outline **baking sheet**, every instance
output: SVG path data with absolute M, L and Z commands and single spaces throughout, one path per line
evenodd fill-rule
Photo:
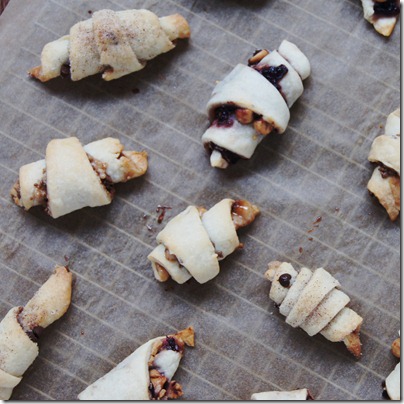
M 316 399 L 381 399 L 381 383 L 397 362 L 388 350 L 400 327 L 400 225 L 390 222 L 385 211 L 367 194 L 366 185 L 373 169 L 366 159 L 372 140 L 382 132 L 387 115 L 399 106 L 400 48 L 400 26 L 388 40 L 381 36 L 363 19 L 360 0 L 331 2 L 326 0 L 220 1 L 132 1 L 12 0 L 0 18 L 0 165 L 2 172 L 0 199 L 0 313 L 2 317 L 12 306 L 24 304 L 51 273 L 53 266 L 68 257 L 75 279 L 72 305 L 67 314 L 50 328 L 41 342 L 40 354 L 13 393 L 12 399 L 70 400 L 148 339 L 192 325 L 196 332 L 196 349 L 188 349 L 175 378 L 183 385 L 185 399 L 248 399 L 253 392 L 309 387 Z M 289 127 L 284 135 L 270 137 L 260 144 L 253 158 L 223 171 L 211 169 L 200 139 L 207 125 L 204 109 L 215 82 L 223 78 L 239 61 L 244 63 L 255 48 L 276 48 L 284 38 L 296 43 L 310 59 L 313 73 L 305 83 L 305 92 L 292 109 Z M 160 16 L 178 12 L 187 17 L 192 29 L 192 39 L 178 42 L 177 49 L 150 62 L 145 70 L 106 84 L 98 76 L 74 83 L 59 78 L 44 85 L 27 77 L 28 68 L 38 65 L 42 45 L 67 33 L 72 24 L 90 16 L 89 12 L 101 9 L 149 8 Z M 118 137 L 129 149 L 148 151 L 150 167 L 146 176 L 117 187 L 117 197 L 110 206 L 83 210 L 54 221 L 37 208 L 27 213 L 13 205 L 8 194 L 21 165 L 42 158 L 50 139 L 76 135 L 85 143 L 108 136 Z M 260 206 L 262 213 L 253 225 L 240 231 L 245 247 L 222 262 L 220 275 L 208 284 L 160 284 L 155 281 L 146 257 L 155 245 L 155 236 L 165 223 L 189 204 L 211 206 L 223 197 L 246 198 Z M 362 330 L 363 357 L 356 362 L 341 344 L 331 343 L 320 336 L 309 338 L 303 331 L 289 328 L 268 298 L 269 284 L 262 278 L 268 261 L 287 260 L 297 266 L 324 267 L 337 277 L 351 298 L 351 306 L 365 318 Z M 157 204 L 171 206 L 162 225 L 157 224 Z M 319 216 L 318 227 L 312 227 Z

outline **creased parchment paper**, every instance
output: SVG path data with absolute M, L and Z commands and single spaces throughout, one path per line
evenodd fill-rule
M 51 272 L 55 263 L 69 261 L 75 280 L 71 309 L 42 337 L 39 356 L 13 394 L 14 399 L 55 399 L 70 400 L 148 339 L 193 325 L 196 333 L 197 348 L 187 350 L 176 378 L 183 386 L 185 399 L 248 399 L 253 392 L 308 387 L 316 399 L 381 399 L 381 383 L 397 362 L 388 350 L 400 326 L 400 289 L 399 222 L 391 223 L 384 209 L 368 195 L 366 185 L 373 169 L 367 158 L 372 140 L 382 132 L 387 115 L 399 106 L 399 64 L 400 26 L 388 40 L 380 36 L 363 18 L 360 0 L 187 1 L 132 1 L 12 0 L 0 18 L 0 164 L 2 172 L 0 199 L 0 316 L 4 316 L 12 306 L 24 304 Z M 292 109 L 289 127 L 283 136 L 271 136 L 261 143 L 251 161 L 242 161 L 226 171 L 211 169 L 200 138 L 208 124 L 204 109 L 214 85 L 239 62 L 244 63 L 256 48 L 276 49 L 284 38 L 296 43 L 310 59 L 313 73 L 305 83 L 305 92 Z M 90 12 L 102 9 L 147 8 L 161 16 L 178 12 L 187 17 L 193 31 L 190 41 L 179 41 L 176 49 L 151 61 L 143 71 L 105 84 L 98 75 L 75 83 L 59 78 L 44 85 L 27 77 L 26 70 L 38 64 L 42 45 L 67 33 L 73 23 L 90 17 Z M 27 213 L 13 205 L 8 194 L 21 165 L 43 158 L 48 141 L 72 135 L 79 137 L 83 144 L 108 136 L 118 137 L 129 150 L 146 150 L 149 154 L 150 171 L 143 177 L 117 187 L 116 199 L 107 207 L 79 211 L 54 221 L 38 208 Z M 165 223 L 189 204 L 211 206 L 224 197 L 245 198 L 257 204 L 263 212 L 253 225 L 239 232 L 245 247 L 222 262 L 220 275 L 208 284 L 160 284 L 155 281 L 146 257 L 155 245 L 155 236 Z M 351 306 L 365 318 L 362 330 L 363 357 L 356 362 L 341 344 L 331 343 L 320 336 L 309 338 L 302 330 L 289 327 L 268 298 L 269 283 L 262 277 L 270 260 L 291 261 L 297 268 L 325 266 L 341 283 L 351 298 Z M 156 209 L 158 204 L 170 207 L 162 224 L 158 224 Z

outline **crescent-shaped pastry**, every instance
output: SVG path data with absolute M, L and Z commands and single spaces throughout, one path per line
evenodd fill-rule
M 371 23 L 374 27 L 376 31 L 384 36 L 390 36 L 398 20 L 398 17 L 400 13 L 400 0 L 362 0 L 362 5 L 364 14 L 364 18 Z
M 72 275 L 66 267 L 57 266 L 54 272 L 35 294 L 31 300 L 23 307 L 13 307 L 6 315 L 0 323 L 0 400 L 8 400 L 12 393 L 13 389 L 21 380 L 24 373 L 37 357 L 39 352 L 37 343 L 42 330 L 60 318 L 68 309 L 71 299 L 71 293 Z
M 272 282 L 269 296 L 279 308 L 281 314 L 286 317 L 286 322 L 294 328 L 299 327 L 306 331 L 308 335 L 312 336 L 320 333 L 327 339 L 333 342 L 343 341 L 349 350 L 355 357 L 359 358 L 361 354 L 361 345 L 359 337 L 359 332 L 363 319 L 355 312 L 346 306 L 350 300 L 346 294 L 338 289 L 341 284 L 328 272 L 322 268 L 318 268 L 314 272 L 307 268 L 302 268 L 298 273 L 290 263 L 274 261 L 269 264 L 265 277 Z
M 390 398 L 392 400 L 401 400 L 401 366 L 399 362 L 395 367 L 393 371 L 388 376 L 383 384 L 383 394 L 386 398 Z M 398 338 L 392 343 L 391 350 L 392 354 L 400 360 L 400 338 Z
M 305 389 L 301 389 L 289 391 L 273 391 L 257 393 L 252 394 L 251 399 L 252 400 L 276 401 L 280 400 L 295 401 L 310 400 L 314 400 L 308 389 L 304 388 Z
M 185 344 L 194 347 L 194 329 L 190 327 L 176 334 L 154 338 L 141 346 L 108 373 L 89 386 L 77 396 L 81 400 L 157 400 L 176 399 L 183 395 L 181 386 L 173 378 L 183 355 Z
M 95 74 L 102 73 L 102 78 L 107 81 L 115 79 L 139 70 L 145 67 L 147 61 L 169 51 L 175 47 L 174 40 L 190 37 L 190 29 L 186 20 L 181 15 L 177 14 L 159 18 L 149 10 L 126 10 L 117 12 L 106 9 L 92 13 L 92 18 L 78 23 L 71 27 L 69 34 L 45 45 L 41 54 L 41 65 L 30 70 L 29 74 L 43 82 L 61 76 L 70 76 L 71 80 L 76 81 Z
M 107 138 L 82 146 L 78 138 L 72 137 L 64 139 L 53 139 L 47 146 L 45 159 L 22 166 L 19 171 L 19 179 L 14 185 L 11 191 L 11 196 L 16 204 L 28 210 L 34 206 L 43 205 L 51 217 L 56 218 L 87 206 L 95 207 L 109 204 L 112 200 L 114 192 L 113 184 L 130 180 L 144 174 L 147 169 L 147 152 L 125 151 L 123 146 L 117 138 Z
M 223 259 L 241 246 L 236 231 L 239 227 L 243 227 L 251 223 L 259 212 L 258 208 L 247 201 L 241 200 L 224 199 L 208 210 L 198 207 L 190 206 L 168 222 L 164 229 L 157 236 L 158 246 L 149 254 L 148 258 L 151 262 L 153 271 L 156 279 L 163 282 L 171 278 L 178 283 L 181 284 L 193 277 L 200 283 L 204 283 L 217 276 L 220 270 L 219 261 Z
M 368 159 L 379 166 L 374 169 L 372 176 L 367 185 L 369 191 L 372 195 L 376 196 L 380 203 L 386 210 L 389 216 L 392 221 L 396 220 L 400 212 L 400 109 L 398 109 L 388 116 L 385 128 L 385 134 L 375 138 L 372 145 Z
M 289 109 L 303 93 L 303 85 L 302 81 L 310 75 L 310 64 L 306 56 L 292 43 L 284 40 L 277 51 L 258 50 L 249 60 L 248 66 L 239 64 L 220 82 L 216 86 L 207 105 L 207 110 L 210 122 L 210 126 L 202 137 L 203 144 L 210 155 L 210 162 L 213 167 L 226 168 L 240 159 L 250 159 L 258 145 L 270 132 L 283 133 L 286 129 L 290 116 Z

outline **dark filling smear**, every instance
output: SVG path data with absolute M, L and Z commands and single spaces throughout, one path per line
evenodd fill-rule
M 234 117 L 235 109 L 237 109 L 233 106 L 224 105 L 217 108 L 216 109 L 214 115 L 214 119 L 211 125 L 215 125 L 219 127 L 230 127 L 233 125 L 234 121 Z
M 394 177 L 399 176 L 397 172 L 381 163 L 379 163 L 379 168 L 378 168 L 381 174 L 382 178 L 386 179 L 386 178 L 390 177 Z
M 152 382 L 150 382 L 149 385 L 149 389 L 151 396 L 152 397 L 154 398 L 156 396 L 154 386 Z
M 386 399 L 390 399 L 389 394 L 388 396 L 387 390 L 384 389 L 382 392 L 382 397 Z
M 314 398 L 309 390 L 308 389 L 307 396 L 306 400 L 314 400 Z
M 383 2 L 374 2 L 374 13 L 373 17 L 374 19 L 398 16 L 400 13 L 400 4 L 399 0 L 387 0 Z
M 282 95 L 283 97 L 281 86 L 279 83 L 282 79 L 288 72 L 288 68 L 284 65 L 282 64 L 278 66 L 269 66 L 267 65 L 254 67 L 255 71 L 256 70 L 262 75 L 277 88 L 277 89 Z
M 40 326 L 36 326 L 30 331 L 26 332 L 27 335 L 30 339 L 32 341 L 36 343 L 37 343 L 39 339 L 43 332 L 44 328 Z
M 112 199 L 114 197 L 115 193 L 114 183 L 110 181 L 106 178 L 101 180 L 102 183 L 108 192 L 110 193 Z
M 60 73 L 61 77 L 66 78 L 71 78 L 70 62 L 67 63 L 63 64 L 61 68 Z
M 281 274 L 278 280 L 281 285 L 281 286 L 285 287 L 289 287 L 290 285 L 291 275 L 289 274 Z
M 179 347 L 176 342 L 175 338 L 167 336 L 163 343 L 161 350 L 171 350 L 173 351 L 178 352 L 180 351 Z
M 243 158 L 243 157 L 226 149 L 219 146 L 212 142 L 210 142 L 205 146 L 210 154 L 215 150 L 216 150 L 221 153 L 222 156 L 224 160 L 225 160 L 230 164 L 234 164 L 239 160 Z

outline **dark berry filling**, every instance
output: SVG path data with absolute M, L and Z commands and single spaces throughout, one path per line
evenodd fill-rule
M 387 1 L 379 2 L 374 1 L 374 17 L 378 18 L 399 16 L 400 12 L 400 4 L 399 0 L 385 0 Z
M 210 154 L 215 150 L 216 150 L 221 153 L 222 156 L 224 160 L 225 160 L 230 164 L 235 164 L 238 160 L 242 158 L 241 156 L 226 149 L 219 146 L 212 142 L 210 142 L 205 146 Z
M 290 285 L 291 275 L 286 273 L 287 274 L 284 274 L 280 275 L 279 279 L 278 279 L 281 286 L 285 287 L 289 287 Z
M 214 120 L 211 124 L 221 127 L 229 127 L 233 125 L 234 121 L 234 119 L 235 107 L 226 105 L 225 105 L 218 107 L 215 111 Z
M 174 337 L 167 337 L 166 338 L 163 343 L 162 348 L 162 350 L 171 350 L 177 352 L 181 351 Z
M 288 68 L 284 65 L 282 64 L 278 66 L 268 66 L 268 65 L 253 67 L 261 74 L 272 84 L 276 87 L 279 92 L 281 92 L 281 87 L 279 83 L 282 79 L 288 72 Z

